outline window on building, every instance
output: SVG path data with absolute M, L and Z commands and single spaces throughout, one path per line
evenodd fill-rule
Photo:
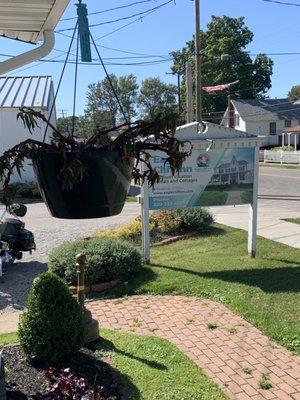
M 229 176 L 227 175 L 222 175 L 221 180 L 223 182 L 228 182 L 229 178 Z
M 287 119 L 285 119 L 285 128 L 287 128 L 291 127 L 291 120 Z
M 245 174 L 244 173 L 240 173 L 239 175 L 239 179 L 242 181 L 246 180 L 245 179 Z
M 276 127 L 276 122 L 271 122 L 270 121 L 269 130 L 270 135 L 276 135 L 277 125 Z
M 240 124 L 240 118 L 238 114 L 236 114 L 235 117 L 235 126 L 239 126 Z

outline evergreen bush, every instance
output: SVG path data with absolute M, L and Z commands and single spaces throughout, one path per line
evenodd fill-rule
M 58 361 L 68 354 L 78 351 L 82 346 L 84 342 L 86 334 L 86 323 L 83 311 L 62 280 L 54 274 L 50 272 L 45 272 L 35 280 L 29 293 L 26 304 L 26 309 L 21 317 L 19 325 L 19 336 L 22 348 L 28 359 L 45 363 L 54 363 Z

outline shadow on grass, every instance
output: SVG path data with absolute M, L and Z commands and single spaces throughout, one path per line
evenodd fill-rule
M 99 293 L 94 293 L 86 297 L 90 300 L 105 298 L 112 298 L 135 294 L 135 290 L 140 288 L 146 283 L 151 281 L 155 281 L 157 279 L 157 275 L 151 268 L 147 267 L 142 267 L 137 274 L 126 283 L 122 283 L 117 286 L 116 287 L 105 292 Z M 140 294 L 143 292 L 139 289 L 138 293 Z M 145 288 L 145 294 L 147 291 Z
M 227 231 L 224 229 L 220 227 L 214 226 L 209 227 L 206 231 L 202 232 L 197 235 L 195 235 L 195 238 L 198 238 L 212 236 L 222 236 L 227 234 Z
M 93 344 L 94 349 L 96 349 L 102 351 L 111 351 L 121 355 L 140 362 L 154 369 L 161 370 L 167 370 L 167 368 L 164 364 L 154 361 L 139 357 L 125 351 L 121 350 L 116 347 L 112 341 L 102 338 L 100 340 Z
M 256 269 L 234 270 L 230 270 L 206 272 L 199 272 L 178 267 L 162 265 L 160 264 L 151 264 L 152 267 L 167 269 L 167 270 L 184 273 L 208 279 L 215 279 L 223 281 L 244 284 L 250 286 L 257 286 L 265 292 L 273 293 L 280 292 L 300 292 L 300 265 L 293 263 L 295 267 L 266 268 Z

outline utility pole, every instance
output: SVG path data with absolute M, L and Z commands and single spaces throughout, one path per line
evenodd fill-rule
M 187 123 L 189 123 L 193 122 L 193 88 L 192 73 L 192 69 L 191 62 L 187 61 L 189 62 L 186 62 L 186 108 L 186 119 Z
M 58 111 L 61 115 L 62 118 L 65 118 L 67 115 L 68 110 L 64 109 L 59 109 Z
M 166 72 L 166 75 L 177 75 L 177 80 L 178 96 L 178 111 L 180 116 L 181 110 L 181 90 L 180 92 L 181 86 L 181 76 L 180 72 L 175 73 L 173 72 Z
M 201 56 L 200 33 L 200 0 L 195 0 L 195 65 L 196 81 L 195 79 L 196 85 L 196 122 L 199 122 L 202 128 L 202 73 Z

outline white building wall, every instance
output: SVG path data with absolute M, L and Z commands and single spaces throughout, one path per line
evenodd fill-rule
M 20 119 L 17 122 L 17 115 L 19 110 L 15 108 L 0 108 L 0 156 L 7 150 L 23 141 L 31 138 L 42 142 L 46 127 L 46 123 L 42 121 L 39 121 L 39 128 L 36 128 L 32 134 L 26 129 Z M 16 172 L 13 176 L 11 182 L 36 182 L 35 176 L 30 160 L 24 167 L 24 171 L 21 179 Z M 51 119 L 51 123 L 56 127 L 56 113 L 54 109 Z M 46 141 L 49 141 L 49 138 L 52 132 L 49 127 Z M 48 118 L 50 111 L 43 110 L 44 115 Z M 53 97 L 51 103 L 52 105 Z
M 240 116 L 239 121 L 239 125 L 236 125 L 235 128 L 251 134 L 266 136 L 268 137 L 263 141 L 263 146 L 277 146 L 282 144 L 282 133 L 285 128 L 285 120 L 263 121 L 244 121 Z M 270 133 L 270 122 L 276 122 L 276 134 L 272 135 Z M 299 120 L 291 120 L 291 126 L 295 126 L 299 124 Z M 285 134 L 285 144 L 288 145 L 288 138 Z M 293 135 L 291 135 L 291 145 L 294 142 Z M 235 120 L 236 122 L 236 117 Z

